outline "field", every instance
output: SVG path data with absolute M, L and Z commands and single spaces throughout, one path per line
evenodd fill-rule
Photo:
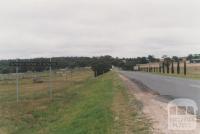
M 129 107 L 130 97 L 127 93 L 125 87 L 118 76 L 116 72 L 110 72 L 94 79 L 93 74 L 89 69 L 84 69 L 82 70 L 75 70 L 72 72 L 65 72 L 66 75 L 54 72 L 52 77 L 53 99 L 50 99 L 48 89 L 48 72 L 33 74 L 29 73 L 20 78 L 20 100 L 18 104 L 16 101 L 16 97 L 15 80 L 13 76 L 9 78 L 3 79 L 0 82 L 0 134 L 123 134 L 128 132 L 131 133 L 149 133 L 150 124 L 140 111 L 141 107 L 139 102 L 131 96 L 132 101 L 131 108 Z M 39 76 L 45 81 L 42 83 L 33 83 L 32 78 L 35 75 Z

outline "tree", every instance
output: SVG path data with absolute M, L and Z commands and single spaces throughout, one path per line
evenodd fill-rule
M 111 57 L 105 56 L 106 57 L 102 57 L 94 58 L 94 60 L 92 64 L 92 69 L 94 72 L 95 77 L 96 77 L 109 71 L 110 71 L 110 70 L 112 67 Z
M 155 62 L 155 59 L 153 55 L 149 55 L 148 58 L 149 62 Z
M 167 55 L 163 55 L 162 58 L 164 59 L 169 57 Z
M 179 58 L 177 56 L 173 56 L 172 59 L 176 62 L 178 62 Z
M 193 60 L 193 56 L 194 55 L 190 54 L 187 56 L 187 61 L 188 59 L 191 63 L 192 58 Z
M 9 68 L 3 68 L 1 72 L 2 74 L 6 74 L 9 73 Z
M 149 55 L 147 58 L 149 62 L 159 62 L 159 59 L 155 58 L 153 55 Z

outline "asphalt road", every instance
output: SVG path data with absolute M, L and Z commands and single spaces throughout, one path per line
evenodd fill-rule
M 194 80 L 181 78 L 166 76 L 159 75 L 142 72 L 125 71 L 121 71 L 119 72 L 130 79 L 133 79 L 141 82 L 152 90 L 158 92 L 160 95 L 171 96 L 175 98 L 188 98 L 194 100 L 197 104 L 200 110 L 200 80 Z

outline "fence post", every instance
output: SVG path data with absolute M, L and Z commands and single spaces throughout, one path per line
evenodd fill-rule
M 164 62 L 162 63 L 163 73 L 165 73 L 165 66 Z
M 167 61 L 167 72 L 169 75 L 169 61 Z
M 16 91 L 17 103 L 19 102 L 19 67 L 17 65 L 16 70 Z
M 186 65 L 186 61 L 184 61 L 184 74 L 185 76 L 187 72 Z
M 48 82 L 49 86 L 49 92 L 50 98 L 52 101 L 52 78 L 51 80 L 52 74 L 52 69 L 51 62 L 51 58 L 48 60 L 50 61 L 49 72 L 49 84 Z
M 172 61 L 171 72 L 173 75 L 174 73 L 174 61 Z
M 178 61 L 177 64 L 177 74 L 180 74 L 180 61 Z
M 161 65 L 159 63 L 159 73 L 161 73 Z

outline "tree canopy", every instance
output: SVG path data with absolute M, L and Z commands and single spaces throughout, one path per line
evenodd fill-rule
M 91 68 L 96 74 L 97 75 L 104 73 L 108 71 L 112 68 L 112 66 L 118 67 L 125 70 L 133 70 L 133 66 L 135 66 L 137 64 L 145 64 L 151 62 L 157 62 L 160 60 L 152 55 L 147 56 L 147 57 L 127 58 L 119 58 L 117 57 L 115 58 L 108 55 L 104 56 L 96 57 L 54 57 L 52 58 L 52 62 L 57 62 L 58 64 L 57 66 L 53 66 L 52 69 L 60 69 L 67 68 L 72 69 L 78 67 L 91 67 Z M 11 60 L 0 60 L 0 72 L 1 74 L 10 73 L 14 73 L 15 71 L 15 67 L 9 66 L 9 63 L 17 60 L 15 59 Z M 19 72 L 35 71 L 39 72 L 42 71 L 47 70 L 50 68 L 47 66 L 40 66 L 34 67 L 28 66 L 26 67 L 19 67 Z M 32 61 L 36 62 L 49 61 L 49 58 L 35 58 L 33 59 L 18 59 L 18 61 L 22 61 L 27 62 Z M 199 58 L 200 56 L 198 55 L 189 55 L 188 58 L 188 60 L 194 58 Z M 176 61 L 180 58 L 176 56 L 174 56 L 171 58 L 175 61 Z M 165 55 L 162 57 L 169 60 L 170 59 L 172 59 L 166 55 Z

